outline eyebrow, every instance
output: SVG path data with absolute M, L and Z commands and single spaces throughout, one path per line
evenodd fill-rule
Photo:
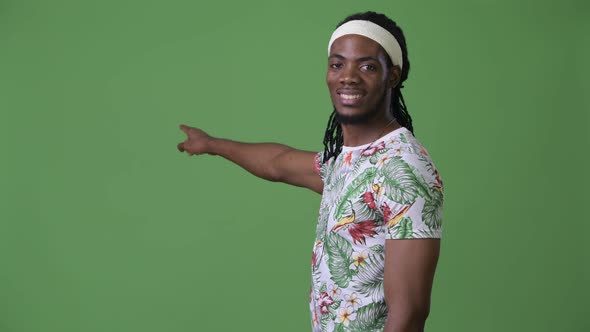
M 379 62 L 378 59 L 375 58 L 371 56 L 366 56 L 364 57 L 363 57 L 356 59 L 356 61 L 361 62 L 368 61 L 372 61 Z M 346 59 L 345 57 L 339 54 L 332 54 L 329 56 L 329 60 L 331 58 Z

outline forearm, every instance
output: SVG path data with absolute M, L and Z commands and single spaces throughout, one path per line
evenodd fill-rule
M 292 150 L 292 148 L 278 143 L 246 143 L 234 141 L 226 139 L 215 138 L 211 138 L 208 143 L 209 149 L 209 154 L 218 155 L 238 165 L 257 177 L 272 181 L 279 181 L 277 172 L 273 167 L 273 160 L 283 153 Z

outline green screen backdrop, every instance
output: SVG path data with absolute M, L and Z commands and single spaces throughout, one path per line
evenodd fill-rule
M 129 0 L 79 1 L 4 0 L 0 2 L 0 139 L 1 148 L 0 199 L 0 332 L 310 331 L 308 300 L 310 280 L 309 264 L 320 196 L 306 190 L 257 179 L 235 165 L 214 156 L 188 157 L 175 149 L 184 136 L 177 126 L 182 123 L 202 128 L 212 135 L 251 142 L 272 141 L 319 152 L 331 105 L 324 81 L 328 39 L 336 24 L 348 14 L 369 9 L 385 13 L 401 24 L 406 34 L 412 68 L 404 92 L 417 135 L 431 153 L 445 181 L 444 236 L 426 331 L 479 332 L 516 331 L 590 331 L 588 222 L 589 114 L 590 5 L 584 0 L 410 1 L 149 1 Z

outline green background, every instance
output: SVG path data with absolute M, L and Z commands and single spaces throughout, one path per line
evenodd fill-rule
M 426 331 L 589 331 L 588 202 L 590 75 L 590 4 L 586 1 L 236 1 L 76 1 L 4 0 L 0 2 L 0 130 L 1 158 L 0 196 L 0 332 L 309 331 L 308 297 L 310 281 L 309 264 L 320 196 L 306 190 L 260 180 L 224 160 L 213 156 L 188 157 L 175 149 L 184 138 L 178 123 L 201 127 L 213 135 L 247 141 L 275 141 L 310 150 L 319 150 L 331 104 L 324 83 L 328 39 L 338 21 L 354 12 L 368 10 L 384 11 L 405 29 L 412 69 L 404 91 L 417 136 L 430 151 L 445 181 L 444 238 Z

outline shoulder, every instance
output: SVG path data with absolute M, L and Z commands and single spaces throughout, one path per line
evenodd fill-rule
M 406 128 L 386 142 L 386 153 L 387 159 L 379 169 L 379 177 L 380 191 L 379 204 L 386 208 L 383 213 L 388 232 L 391 239 L 411 238 L 441 238 L 442 210 L 444 196 L 442 180 L 429 154 L 422 144 Z
M 438 171 L 430 155 L 424 146 L 410 131 L 405 128 L 401 128 L 397 130 L 396 135 L 392 135 L 385 143 L 386 149 L 386 159 L 383 165 L 385 176 L 389 173 L 394 176 L 401 171 L 411 172 L 414 176 L 418 177 L 430 187 L 438 187 L 442 188 L 442 180 Z

